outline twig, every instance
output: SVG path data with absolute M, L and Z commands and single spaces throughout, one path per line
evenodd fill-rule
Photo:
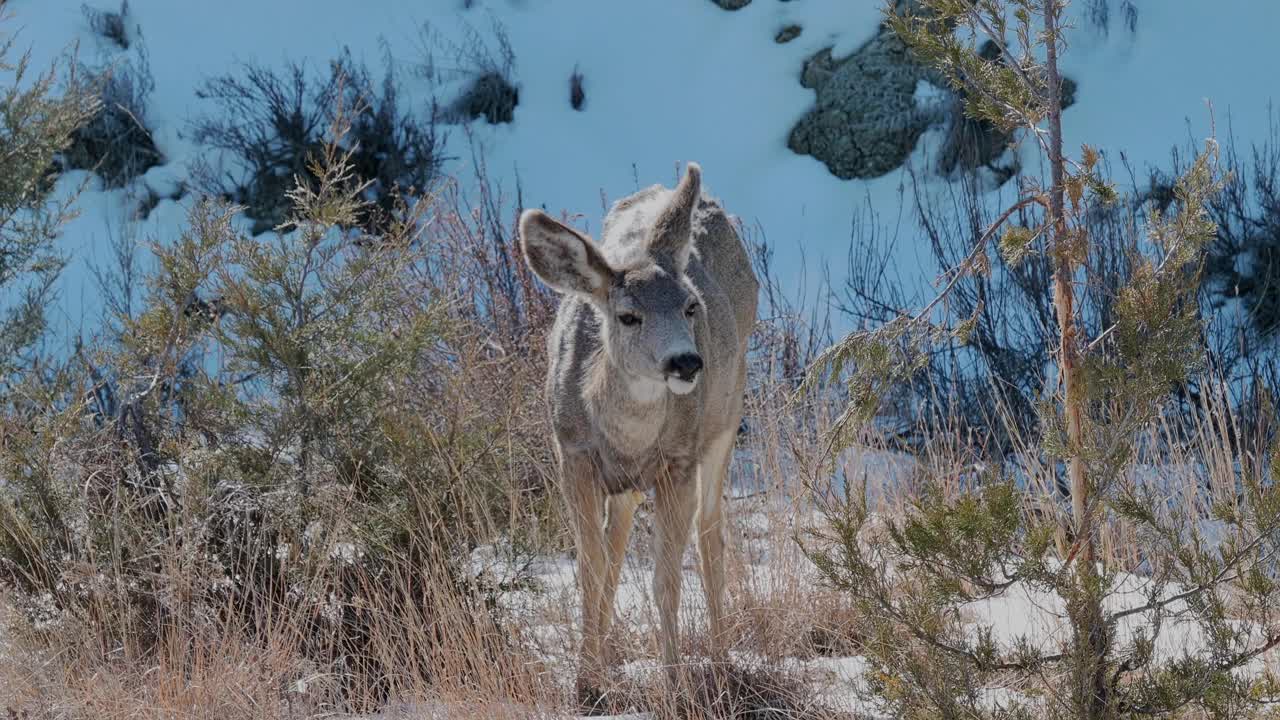
M 952 277 L 946 285 L 931 302 L 911 318 L 911 322 L 917 322 L 928 317 L 934 308 L 948 295 L 963 276 L 965 271 L 976 259 L 994 233 L 1017 211 L 1033 203 L 1043 204 L 1043 200 L 1039 194 L 1033 194 L 1023 198 L 1002 213 L 977 240 L 969 254 L 959 263 L 949 271 Z

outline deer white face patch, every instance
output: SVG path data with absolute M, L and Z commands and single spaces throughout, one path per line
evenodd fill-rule
M 691 380 L 687 381 L 674 376 L 666 376 L 666 383 L 669 390 L 676 395 L 685 395 L 693 391 L 697 384 L 698 376 L 696 376 Z

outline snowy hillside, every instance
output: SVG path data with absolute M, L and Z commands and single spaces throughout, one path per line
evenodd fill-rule
M 876 33 L 880 0 L 758 0 L 732 13 L 708 1 L 660 0 L 629 2 L 502 0 L 351 4 L 322 0 L 202 3 L 132 0 L 126 22 L 144 41 L 156 83 L 145 116 L 167 161 L 144 180 L 164 196 L 188 176 L 192 161 L 211 152 L 193 143 L 187 130 L 192 119 L 216 110 L 194 94 L 199 82 L 250 61 L 276 68 L 292 60 L 322 69 L 345 48 L 375 68 L 381 63 L 383 42 L 396 61 L 406 93 L 423 114 L 433 94 L 446 103 L 455 89 L 411 71 L 423 58 L 426 37 L 459 39 L 468 28 L 496 49 L 495 26 L 509 37 L 520 101 L 511 124 L 449 126 L 449 171 L 465 179 L 479 156 L 513 202 L 517 179 L 526 205 L 571 213 L 586 230 L 597 230 L 606 204 L 649 183 L 674 183 L 680 162 L 698 159 L 706 169 L 708 186 L 750 226 L 758 226 L 777 249 L 781 277 L 798 288 L 805 270 L 810 288 L 829 258 L 840 268 L 855 218 L 866 221 L 868 209 L 897 242 L 906 277 L 933 272 L 913 237 L 911 210 L 899 211 L 905 178 L 900 169 L 870 180 L 839 180 L 814 158 L 793 153 L 785 146 L 789 130 L 813 104 L 815 94 L 797 82 L 804 60 L 829 46 L 837 58 L 854 51 Z M 1171 148 L 1208 135 L 1212 101 L 1220 135 L 1228 128 L 1245 142 L 1266 136 L 1272 95 L 1254 76 L 1274 65 L 1280 50 L 1263 35 L 1280 21 L 1280 6 L 1262 2 L 1203 3 L 1190 0 L 1137 3 L 1132 29 L 1115 0 L 1106 32 L 1084 16 L 1081 2 L 1066 71 L 1078 84 L 1077 101 L 1066 113 L 1066 145 L 1099 145 L 1119 175 L 1126 159 L 1142 183 L 1147 166 L 1166 166 Z M 103 246 L 131 215 L 127 189 L 85 195 L 81 215 L 62 241 L 76 261 L 62 279 L 61 306 L 53 325 L 70 335 L 91 328 L 99 314 L 99 296 L 86 269 L 90 261 L 105 262 Z M 79 2 L 71 0 L 10 0 L 5 7 L 38 68 L 78 45 L 80 60 L 97 66 L 130 56 L 92 31 Z M 132 231 L 138 238 L 169 236 L 183 219 L 185 201 L 165 201 Z M 924 134 L 910 162 L 927 176 L 941 132 L 936 128 Z M 569 106 L 569 78 L 576 68 L 582 75 L 586 101 L 581 112 Z M 799 26 L 801 35 L 783 45 L 774 41 L 781 28 Z

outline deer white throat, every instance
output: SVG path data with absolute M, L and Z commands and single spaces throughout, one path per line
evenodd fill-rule
M 667 388 L 660 382 L 642 377 L 630 377 L 627 386 L 630 394 L 635 401 L 647 405 L 656 403 L 662 400 Z

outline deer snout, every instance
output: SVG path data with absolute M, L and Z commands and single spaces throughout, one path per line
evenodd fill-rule
M 697 353 L 684 353 L 670 358 L 666 361 L 664 371 L 669 376 L 675 377 L 686 382 L 692 382 L 703 367 L 703 360 Z

